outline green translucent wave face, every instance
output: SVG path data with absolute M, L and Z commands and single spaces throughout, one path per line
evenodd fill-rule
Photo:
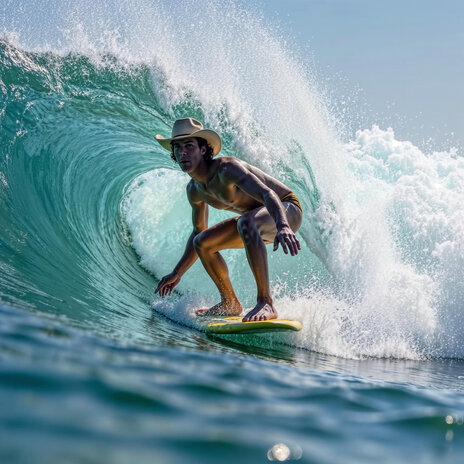
M 148 83 L 148 69 L 141 67 L 123 71 L 112 66 L 110 58 L 108 64 L 99 68 L 82 56 L 59 57 L 51 54 L 29 54 L 1 41 L 0 50 L 2 71 L 1 84 L 1 153 L 0 168 L 2 183 L 0 189 L 2 264 L 1 300 L 7 303 L 65 314 L 72 317 L 97 319 L 107 314 L 102 308 L 123 314 L 147 300 L 152 281 L 138 264 L 124 228 L 120 210 L 120 203 L 125 187 L 134 177 L 153 167 L 157 157 L 151 138 L 158 118 L 156 101 Z
M 1 300 L 8 304 L 66 315 L 78 321 L 104 319 L 106 323 L 117 326 L 118 318 L 131 311 L 139 311 L 151 301 L 155 280 L 138 263 L 139 259 L 131 245 L 131 235 L 124 218 L 123 203 L 129 190 L 142 181 L 142 174 L 161 168 L 171 170 L 177 169 L 167 153 L 153 141 L 154 133 L 167 133 L 174 117 L 187 114 L 204 119 L 202 107 L 196 98 L 186 99 L 185 104 L 174 106 L 169 116 L 161 106 L 153 89 L 153 75 L 146 66 L 124 66 L 111 56 L 104 56 L 98 65 L 83 55 L 58 56 L 51 53 L 30 53 L 0 41 L 0 52 L 2 69 L 1 86 L 0 208 L 1 236 Z M 158 198 L 155 192 L 152 208 L 158 211 L 163 205 L 172 208 L 178 198 Z M 170 219 L 174 222 L 188 220 L 190 213 L 186 205 Z M 232 133 L 225 131 L 224 136 L 224 154 L 231 153 L 233 142 Z M 170 232 L 175 251 L 183 246 L 183 239 Z M 171 263 L 175 258 L 173 250 L 165 260 L 159 252 L 153 259 Z M 165 234 L 167 225 L 151 231 L 154 237 Z M 116 313 L 114 322 L 106 317 L 111 312 Z M 242 285 L 248 290 L 249 280 Z M 240 270 L 246 261 L 241 259 Z

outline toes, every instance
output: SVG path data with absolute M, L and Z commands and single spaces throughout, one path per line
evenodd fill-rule
M 268 310 L 261 308 L 260 309 L 260 310 L 255 312 L 253 315 L 251 312 L 247 314 L 242 318 L 242 322 L 263 321 L 269 320 L 277 317 L 273 311 Z

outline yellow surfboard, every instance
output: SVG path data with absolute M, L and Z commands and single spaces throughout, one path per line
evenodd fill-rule
M 275 319 L 264 321 L 258 321 L 242 322 L 242 317 L 238 316 L 228 317 L 208 323 L 206 326 L 206 332 L 216 334 L 239 334 L 260 333 L 264 333 L 284 331 L 297 331 L 301 330 L 302 326 L 301 322 L 293 320 L 279 319 Z

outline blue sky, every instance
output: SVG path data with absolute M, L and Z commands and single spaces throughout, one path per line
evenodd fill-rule
M 247 3 L 262 10 L 266 18 L 277 23 L 296 45 L 303 57 L 316 62 L 316 71 L 326 79 L 340 97 L 361 88 L 359 99 L 359 119 L 365 123 L 378 123 L 383 127 L 392 126 L 398 138 L 410 140 L 422 146 L 431 138 L 430 149 L 446 149 L 453 145 L 464 146 L 464 0 L 392 0 L 382 2 L 375 0 L 251 0 Z

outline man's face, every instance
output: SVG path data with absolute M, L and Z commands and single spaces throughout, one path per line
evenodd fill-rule
M 193 170 L 202 162 L 202 158 L 206 151 L 206 147 L 204 146 L 200 148 L 198 142 L 196 138 L 190 138 L 179 141 L 173 143 L 173 152 L 177 162 L 181 168 L 185 172 L 189 172 Z

